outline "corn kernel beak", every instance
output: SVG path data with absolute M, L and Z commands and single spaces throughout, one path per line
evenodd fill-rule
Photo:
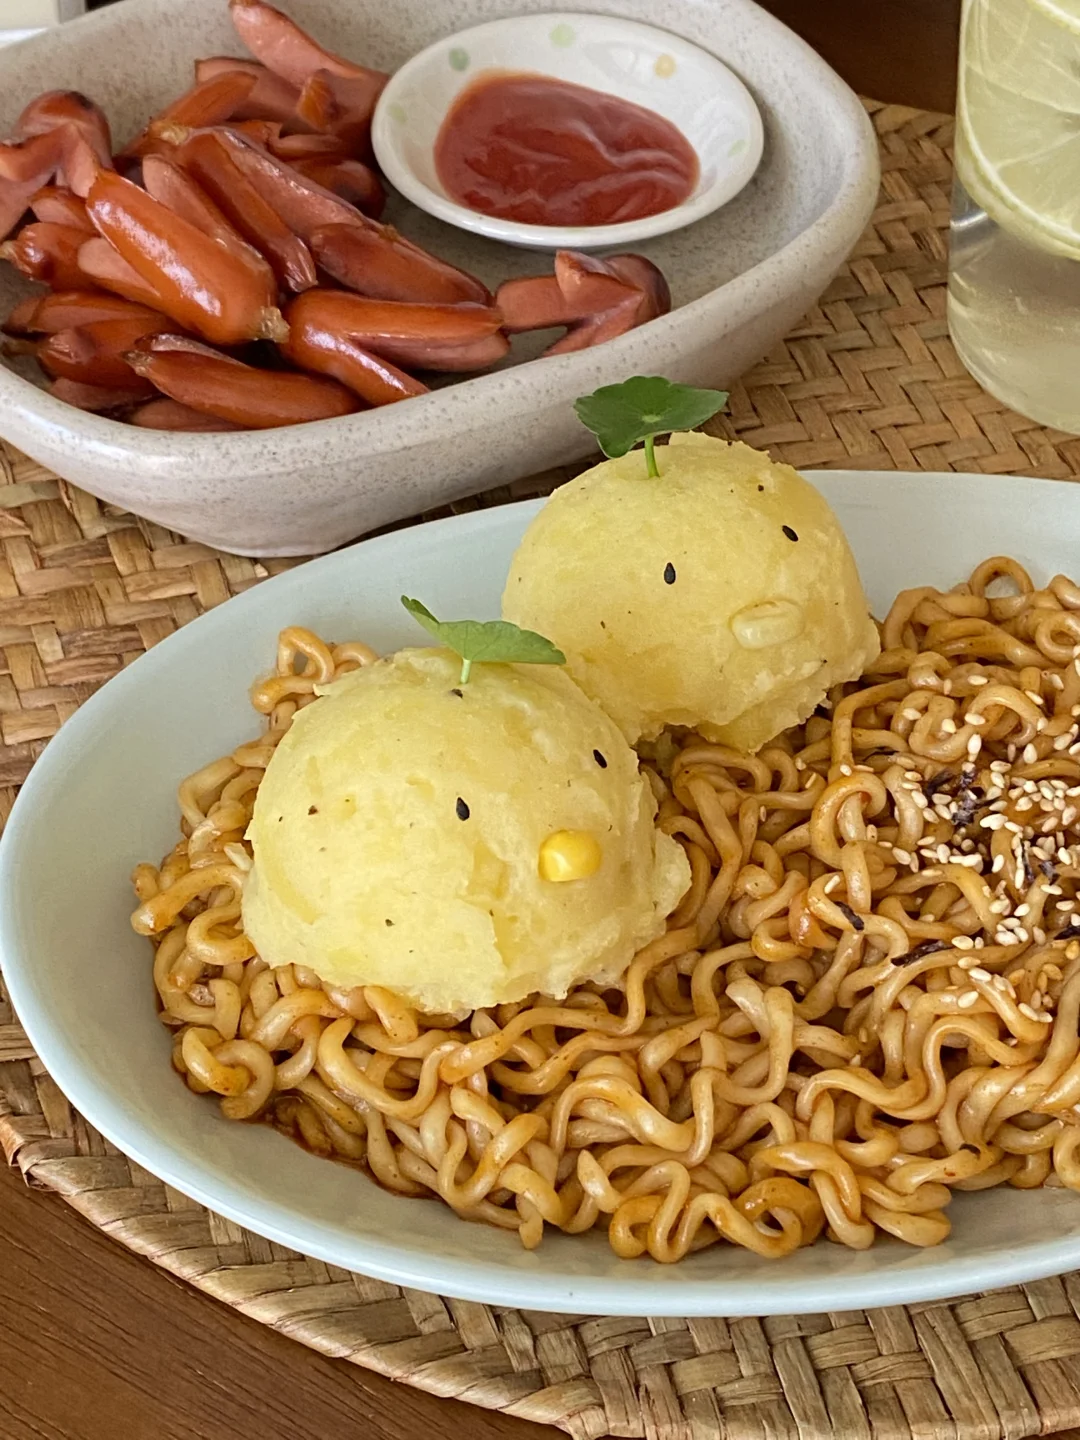
M 561 883 L 588 878 L 599 870 L 603 857 L 601 846 L 593 835 L 586 831 L 563 830 L 550 834 L 541 845 L 539 855 L 539 873 L 543 879 L 555 883 Z

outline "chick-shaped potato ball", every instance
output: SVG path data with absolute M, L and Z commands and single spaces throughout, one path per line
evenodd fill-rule
M 836 516 L 819 492 L 791 468 L 741 443 L 730 443 L 698 433 L 678 433 L 655 452 L 661 477 L 649 479 L 641 451 L 602 463 L 555 491 L 529 527 L 514 558 L 502 603 L 505 618 L 544 634 L 565 653 L 570 673 L 616 722 L 631 743 L 654 738 L 667 726 L 689 727 L 718 742 L 753 752 L 785 728 L 806 718 L 832 685 L 858 677 L 880 649 L 853 555 Z
M 273 756 L 259 790 L 249 833 L 255 857 L 243 896 L 243 926 L 261 956 L 274 966 L 300 962 L 331 984 L 384 986 L 428 1013 L 459 1013 L 540 992 L 560 998 L 581 979 L 617 977 L 639 948 L 659 935 L 690 881 L 683 848 L 654 828 L 655 801 L 629 746 L 614 724 L 559 667 L 474 664 L 468 684 L 460 683 L 461 661 L 447 650 L 407 649 L 338 680 L 297 716 Z

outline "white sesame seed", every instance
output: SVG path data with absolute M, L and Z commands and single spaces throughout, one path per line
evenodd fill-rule
M 849 777 L 852 775 L 852 770 L 850 765 L 846 763 L 840 763 L 839 770 L 842 775 Z
M 969 677 L 968 676 L 969 684 L 975 687 L 979 687 L 987 685 L 989 681 L 987 677 L 979 675 L 973 675 Z
M 1018 1007 L 1020 1013 L 1025 1017 L 1033 1021 L 1037 1021 L 1038 1017 L 1034 1009 L 1030 1005 L 1025 1002 L 1021 1002 Z
M 901 717 L 912 722 L 917 721 L 921 718 L 921 711 L 911 707 L 907 707 L 901 711 Z
M 903 865 L 907 865 L 911 859 L 911 855 L 907 850 L 894 846 L 893 849 L 893 854 L 896 860 Z
M 980 752 L 982 747 L 982 738 L 977 734 L 971 736 L 967 742 L 966 750 L 968 755 L 973 758 L 977 756 Z
M 1064 682 L 1061 676 L 1056 672 L 1051 671 L 1047 673 L 1047 680 L 1054 689 L 1061 691 L 1064 687 Z
M 965 722 L 970 725 L 976 727 L 980 727 L 986 724 L 987 720 L 986 716 L 977 712 L 968 712 L 964 717 Z
M 1053 745 L 1054 751 L 1061 751 L 1067 749 L 1074 737 L 1067 731 L 1054 738 Z
M 949 718 L 945 718 L 941 722 L 940 728 L 942 733 L 951 735 L 956 733 L 957 729 L 956 722 Z
M 942 693 L 949 696 L 952 692 L 952 683 L 951 679 L 945 679 L 942 686 Z
M 948 845 L 943 842 L 936 845 L 935 856 L 939 863 L 947 865 L 952 857 L 952 853 Z
M 1008 743 L 1006 751 L 1007 758 L 1010 763 L 1014 761 L 1017 753 L 1017 746 L 1013 743 Z
M 1035 802 L 1029 796 L 1025 795 L 1016 802 L 1016 808 L 1020 813 L 1024 813 L 1032 809 Z
M 1044 703 L 1043 698 L 1039 693 L 1032 690 L 1024 690 L 1024 695 L 1031 700 L 1033 704 L 1041 705 Z
M 925 811 L 928 806 L 928 801 L 926 796 L 921 790 L 916 788 L 912 792 L 912 799 L 917 806 Z
M 795 762 L 795 767 L 797 771 L 802 771 L 806 769 L 806 761 L 801 757 L 796 757 Z
M 983 968 L 977 967 L 969 971 L 969 975 L 972 980 L 983 982 L 989 982 L 991 979 L 991 974 Z
M 974 941 L 972 937 L 967 935 L 958 935 L 953 937 L 951 943 L 953 947 L 962 950 L 969 950 L 974 948 Z
M 1015 935 L 1016 943 L 1025 944 L 1029 943 L 1030 939 L 1029 933 L 1026 929 L 1020 928 L 1016 930 Z
M 1037 1011 L 1042 1008 L 1042 1002 L 1043 998 L 1041 990 L 1037 988 L 1032 993 L 1030 999 L 1031 1007 Z
M 1006 931 L 998 931 L 995 935 L 995 944 L 1002 946 L 1007 946 L 1013 943 L 1011 935 Z
M 970 1008 L 976 1004 L 979 998 L 977 992 L 972 991 L 961 995 L 957 1003 L 960 1009 L 966 1009 Z
M 1040 1023 L 1047 1024 L 1053 1024 L 1053 1017 L 1050 1015 L 1045 1013 L 1041 1013 L 1036 1017 Z
M 980 827 L 988 830 L 995 831 L 1003 827 L 1005 823 L 1005 817 L 1000 814 L 991 814 L 982 818 L 979 822 Z
M 1046 938 L 1045 931 L 1039 927 L 1033 927 L 1032 934 L 1032 938 L 1037 945 L 1041 945 L 1046 943 Z
M 1013 913 L 1015 917 L 1022 918 L 1030 913 L 1030 905 L 1025 902 L 1015 908 Z
M 991 868 L 991 874 L 998 874 L 1004 868 L 1005 862 L 1005 855 L 1000 853 L 994 857 Z

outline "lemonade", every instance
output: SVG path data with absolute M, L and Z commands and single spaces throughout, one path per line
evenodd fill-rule
M 1026 416 L 1064 430 L 1080 433 L 1080 0 L 964 0 L 957 110 L 956 173 L 948 309 L 952 338 L 965 365 L 987 389 Z

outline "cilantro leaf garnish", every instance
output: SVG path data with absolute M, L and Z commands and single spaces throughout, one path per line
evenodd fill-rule
M 502 620 L 485 622 L 469 620 L 440 621 L 418 600 L 402 596 L 401 602 L 411 616 L 428 632 L 462 659 L 460 683 L 467 684 L 473 662 L 543 664 L 565 664 L 565 655 L 542 635 Z
M 592 431 L 605 455 L 615 458 L 625 455 L 640 441 L 644 441 L 648 476 L 659 478 L 655 455 L 654 440 L 656 436 L 682 430 L 692 430 L 716 414 L 727 402 L 728 392 L 690 387 L 672 382 L 662 377 L 634 376 L 617 385 L 604 386 L 575 402 L 575 412 L 583 424 Z

